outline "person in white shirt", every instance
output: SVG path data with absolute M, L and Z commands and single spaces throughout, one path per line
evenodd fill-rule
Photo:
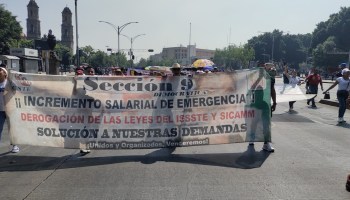
M 331 87 L 329 88 L 323 92 L 324 94 L 326 93 L 337 85 L 338 85 L 337 95 L 338 103 L 339 101 L 338 119 L 338 123 L 342 123 L 347 122 L 343 119 L 346 109 L 346 103 L 348 96 L 349 98 L 350 82 L 350 71 L 348 68 L 344 68 L 342 71 L 342 77 L 338 77 L 333 85 L 329 86 Z
M 292 85 L 292 87 L 296 87 L 294 86 L 299 85 L 301 84 L 301 80 L 300 77 L 297 76 L 297 72 L 294 70 L 292 70 L 291 75 L 288 73 L 288 68 L 289 67 L 285 66 L 284 74 L 287 78 L 290 85 Z M 294 108 L 293 109 L 294 103 L 297 101 L 289 101 L 289 112 L 293 112 Z
M 8 73 L 6 69 L 6 65 L 2 64 L 0 67 L 0 139 L 1 141 L 1 137 L 3 129 L 3 128 L 6 118 L 5 108 L 4 97 L 4 93 L 7 82 L 7 79 Z M 12 149 L 11 152 L 14 153 L 18 153 L 19 151 L 19 147 L 16 145 L 12 145 Z

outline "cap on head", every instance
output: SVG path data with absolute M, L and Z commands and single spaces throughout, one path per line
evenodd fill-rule
M 343 68 L 344 68 L 348 65 L 345 63 L 341 63 L 339 66 Z
M 181 67 L 179 63 L 174 63 L 171 68 L 172 69 L 181 69 Z
M 342 75 L 346 74 L 344 73 L 349 73 L 350 71 L 348 68 L 344 68 L 342 71 Z

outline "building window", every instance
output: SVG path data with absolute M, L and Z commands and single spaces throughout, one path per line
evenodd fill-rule
M 68 30 L 66 28 L 65 31 L 64 36 L 67 37 L 68 37 Z
M 32 23 L 31 26 L 31 30 L 30 28 L 31 32 L 30 30 L 31 33 L 35 33 L 34 25 Z

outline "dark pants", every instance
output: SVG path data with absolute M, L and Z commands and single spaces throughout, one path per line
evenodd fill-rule
M 289 104 L 289 108 L 293 109 L 293 104 L 297 101 L 290 101 Z
M 308 102 L 312 101 L 311 102 L 313 107 L 317 106 L 315 104 L 314 98 L 317 96 L 318 90 L 318 85 L 311 85 L 310 83 L 309 87 L 309 91 L 310 93 L 308 94 L 316 94 L 315 97 L 314 97 L 310 99 L 308 99 Z
M 3 133 L 3 128 L 6 118 L 6 116 L 5 111 L 0 111 L 0 140 L 1 142 L 2 131 Z
M 346 110 L 346 101 L 349 95 L 349 92 L 346 90 L 338 90 L 337 92 L 337 96 L 339 104 L 339 108 L 338 115 L 339 118 L 343 118 L 344 115 Z

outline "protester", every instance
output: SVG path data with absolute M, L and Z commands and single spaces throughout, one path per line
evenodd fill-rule
M 8 73 L 6 69 L 6 65 L 2 64 L 0 67 L 0 142 L 4 124 L 6 119 L 5 107 L 4 98 L 4 93 L 7 82 L 7 79 Z M 16 145 L 12 145 L 12 149 L 11 152 L 14 153 L 18 153 L 20 150 L 18 146 Z
M 271 106 L 271 110 L 272 112 L 275 111 L 277 103 L 276 102 L 276 92 L 274 87 L 275 85 L 275 79 L 276 73 L 277 75 L 276 69 L 273 63 L 265 63 L 264 68 L 265 66 L 265 69 L 269 75 L 270 76 L 271 84 L 271 94 L 272 102 L 273 102 Z M 271 114 L 272 116 L 272 113 Z
M 347 68 L 346 67 L 346 63 L 342 63 L 338 66 L 338 70 L 336 74 L 336 77 L 341 77 L 344 75 L 342 73 L 343 69 Z
M 312 98 L 307 100 L 307 105 L 309 105 L 311 101 L 312 105 L 311 108 L 317 108 L 316 103 L 315 105 L 315 100 L 314 100 L 317 95 L 318 91 L 318 85 L 320 84 L 322 92 L 323 90 L 323 85 L 321 76 L 318 74 L 318 70 L 316 68 L 314 71 L 313 69 L 313 74 L 311 74 L 305 79 L 306 83 L 307 81 L 308 87 L 309 94 L 314 94 L 316 95 Z
M 264 67 L 268 74 L 269 74 L 271 82 L 271 97 L 272 101 L 271 110 L 271 115 L 272 117 L 272 112 L 274 112 L 276 108 L 277 103 L 276 102 L 276 98 L 275 83 L 275 79 L 276 73 L 277 75 L 276 69 L 273 63 L 265 63 Z M 272 146 L 271 142 L 269 142 L 265 141 L 262 149 L 269 152 L 274 152 L 274 148 Z
M 76 76 L 85 75 L 84 72 L 83 68 L 77 68 L 75 72 L 75 74 Z
M 210 70 L 206 69 L 204 71 L 206 74 L 211 73 L 212 73 Z
M 94 74 L 95 76 L 95 72 L 94 69 L 90 66 L 89 65 L 86 69 L 87 75 L 93 76 Z M 84 155 L 90 153 L 90 149 L 80 149 L 80 154 Z M 86 75 L 84 74 L 79 73 L 77 72 L 81 69 L 78 69 L 76 73 L 77 76 L 82 75 Z
M 289 84 L 289 80 L 288 75 L 289 71 L 288 73 L 288 66 L 285 66 L 285 70 L 283 74 L 283 83 L 285 84 Z
M 268 131 L 268 126 L 270 126 L 266 124 L 266 119 L 271 116 L 272 116 L 272 112 L 275 111 L 277 103 L 276 102 L 276 96 L 275 87 L 274 89 L 275 82 L 276 70 L 273 63 L 268 63 L 262 64 L 264 63 L 258 62 L 258 67 L 265 69 L 265 71 L 269 74 L 271 82 L 271 92 L 270 92 L 273 103 L 271 106 L 270 112 L 265 114 L 263 112 L 262 115 L 265 116 L 262 120 L 263 125 L 264 137 L 264 144 L 262 148 L 265 151 L 273 153 L 275 150 L 270 141 L 271 141 L 271 137 L 268 137 L 267 133 Z M 257 96 L 260 96 L 261 102 L 255 102 L 255 103 L 258 107 L 262 107 L 262 105 L 264 105 L 262 98 L 263 94 L 261 92 L 261 88 L 260 91 L 258 89 L 256 94 L 257 94 L 261 93 L 261 94 Z M 254 145 L 254 142 L 249 142 L 249 145 Z M 253 88 L 255 88 L 259 81 L 258 80 Z M 268 115 L 267 117 L 266 114 Z M 253 126 L 255 125 L 254 123 Z
M 350 75 L 350 71 L 348 68 L 344 68 L 342 72 L 342 77 L 337 78 L 335 82 L 328 89 L 323 92 L 324 94 L 328 92 L 328 91 L 332 89 L 338 84 L 337 97 L 339 103 L 338 118 L 338 123 L 340 123 L 347 122 L 343 119 L 346 109 L 346 102 L 349 95 L 350 85 L 349 87 L 350 81 L 349 77 Z
M 174 63 L 171 68 L 171 70 L 173 74 L 173 76 L 179 76 L 183 75 L 181 73 L 181 67 L 179 63 Z M 175 143 L 176 142 L 180 142 L 182 141 L 180 133 L 176 138 L 174 138 Z M 176 147 L 177 146 L 171 146 L 167 147 L 171 152 L 175 151 Z
M 95 75 L 95 71 L 93 67 L 89 66 L 87 67 L 86 68 L 86 75 L 90 75 L 91 76 Z
M 173 76 L 181 76 L 181 68 L 180 64 L 176 63 L 174 63 L 171 68 L 171 70 L 173 74 Z
M 124 76 L 124 75 L 120 68 L 114 68 L 116 69 L 112 69 L 112 76 Z
M 297 76 L 297 72 L 294 70 L 293 69 L 290 76 L 288 72 L 288 68 L 289 67 L 285 66 L 285 70 L 284 71 L 283 76 L 285 76 L 287 80 L 286 80 L 285 84 L 289 84 L 293 86 L 291 87 L 296 87 L 294 86 L 299 85 L 301 84 L 301 80 L 299 76 Z M 296 101 L 289 101 L 289 112 L 293 112 L 293 106 Z

